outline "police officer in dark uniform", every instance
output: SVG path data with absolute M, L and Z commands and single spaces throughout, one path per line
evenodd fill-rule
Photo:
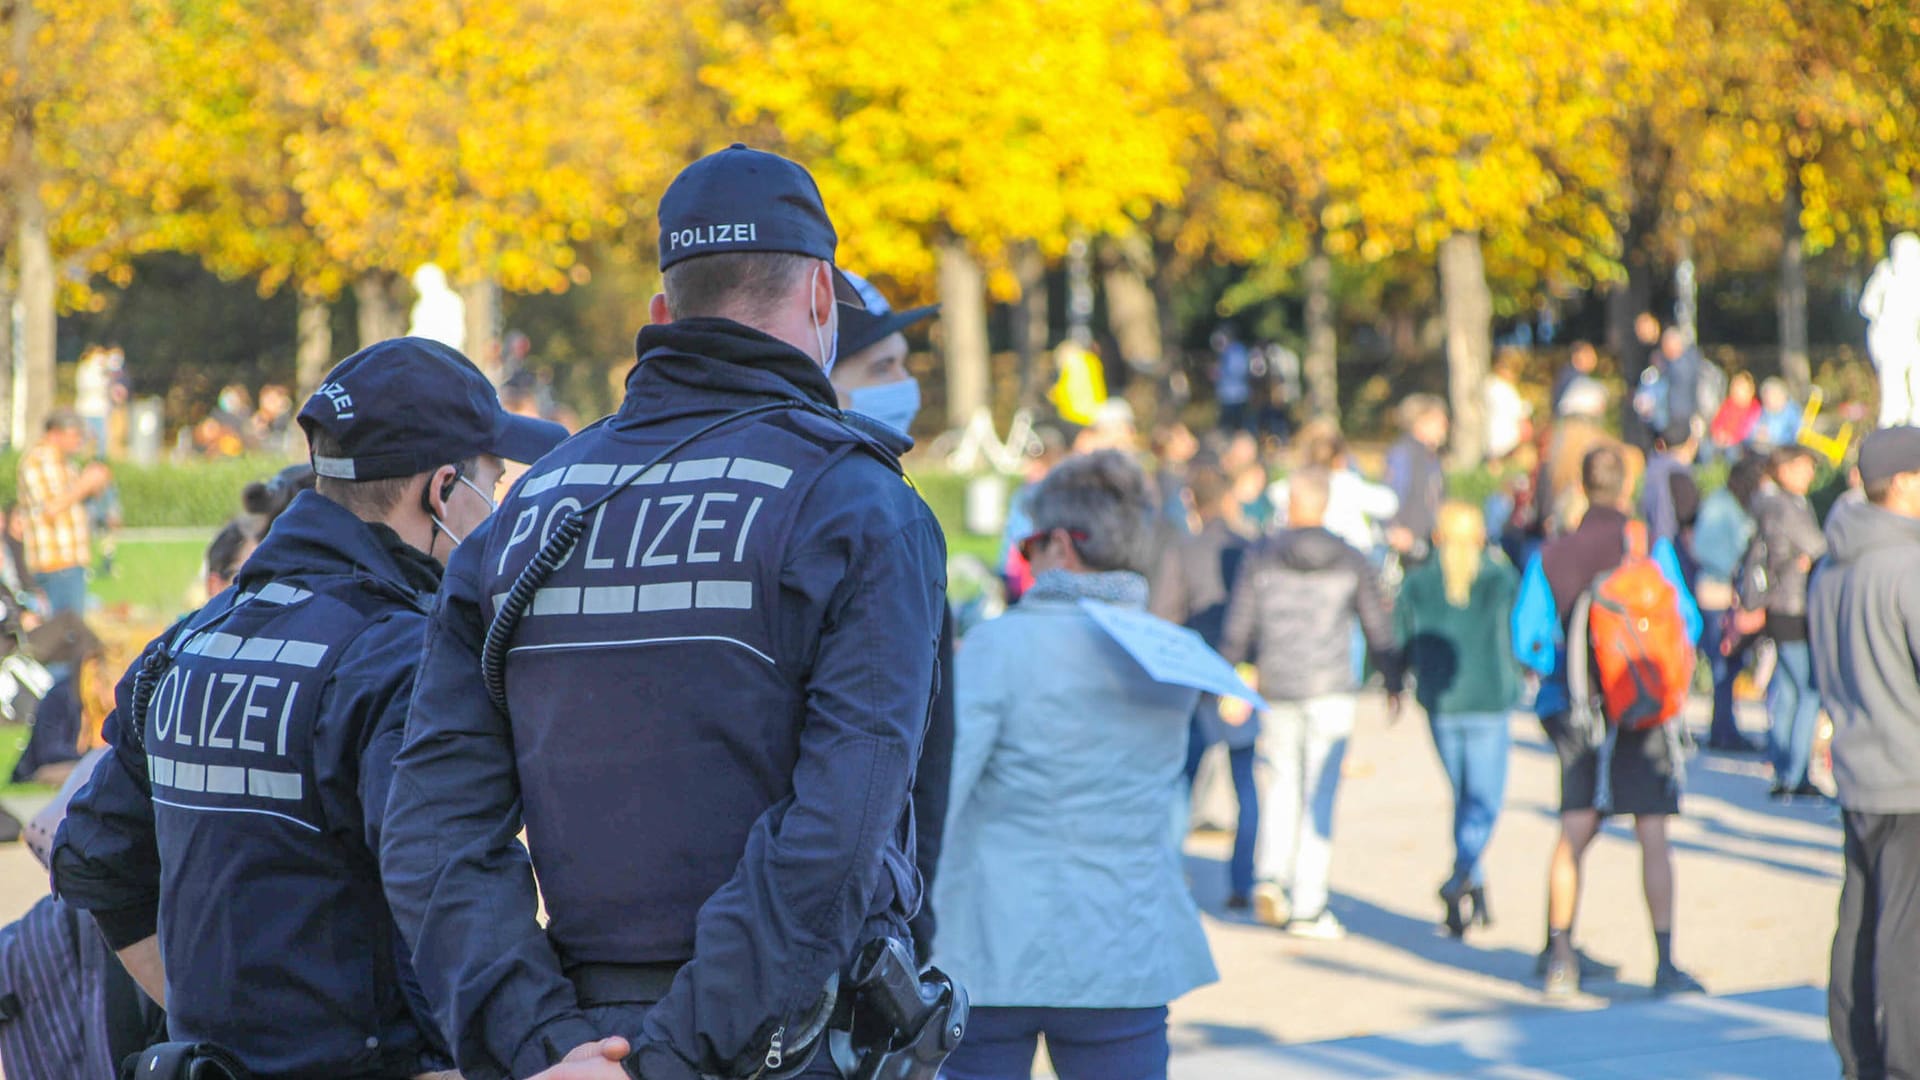
M 196 1059 L 214 1059 L 230 1072 L 278 1078 L 411 1077 L 444 1071 L 452 1062 L 418 998 L 405 951 L 381 892 L 377 856 L 380 821 L 441 562 L 489 515 L 504 459 L 532 462 L 565 438 L 558 425 L 506 414 L 486 378 L 460 354 L 436 342 L 406 337 L 369 346 L 337 366 L 298 416 L 311 447 L 318 491 L 299 494 L 226 590 L 149 646 L 121 684 L 105 733 L 114 750 L 74 802 L 56 840 L 53 861 L 55 891 L 92 914 L 135 978 L 167 1009 L 172 1046 L 146 1052 L 137 1073 L 144 1079 L 187 1075 Z
M 691 164 L 668 189 L 658 210 L 664 294 L 655 297 L 620 411 L 571 440 L 516 485 L 499 514 L 453 557 L 435 615 L 388 809 L 381 859 L 389 898 L 460 1068 L 472 1080 L 532 1075 L 569 1055 L 604 1061 L 608 1075 L 683 1080 L 699 1077 L 839 1076 L 847 1055 L 817 1052 L 846 1018 L 848 993 L 881 944 L 902 941 L 921 901 L 908 797 L 928 715 L 944 596 L 944 540 L 934 517 L 899 472 L 905 437 L 837 408 L 831 383 L 840 303 L 859 302 L 833 265 L 837 238 L 810 175 L 791 161 L 736 145 Z

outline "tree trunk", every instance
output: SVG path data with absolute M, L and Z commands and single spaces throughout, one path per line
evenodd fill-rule
M 1130 239 L 1110 242 L 1107 246 L 1108 258 L 1102 274 L 1106 297 L 1109 328 L 1119 346 L 1122 360 L 1134 371 L 1157 376 L 1164 370 L 1160 336 L 1161 314 L 1157 307 L 1155 294 L 1148 284 L 1146 270 L 1153 258 L 1144 240 L 1136 236 Z
M 26 444 L 37 438 L 54 406 L 55 383 L 56 303 L 56 272 L 51 252 L 44 207 L 36 180 L 30 174 L 17 191 L 20 302 L 22 309 L 20 375 L 15 388 L 16 441 Z
M 1305 291 L 1304 324 L 1306 349 L 1302 364 L 1309 414 L 1337 419 L 1339 415 L 1337 360 L 1337 341 L 1332 286 L 1332 263 L 1316 232 L 1312 252 L 1304 267 L 1302 278 Z
M 13 413 L 14 441 L 23 444 L 36 440 L 53 405 L 56 329 L 56 276 L 41 193 L 33 124 L 34 104 L 30 97 L 18 103 L 20 120 L 11 132 L 12 152 L 11 166 L 18 249 L 18 299 L 22 309 L 19 367 L 15 373 Z M 11 55 L 15 88 L 27 82 L 41 16 L 33 2 L 18 2 L 13 5 Z
M 961 428 L 976 414 L 989 409 L 989 353 L 985 280 L 980 266 L 961 241 L 949 239 L 939 249 L 939 284 L 942 307 L 941 318 L 946 371 L 947 427 Z
M 302 402 L 315 391 L 334 361 L 330 305 L 323 299 L 299 290 L 298 299 L 296 364 L 297 401 Z
M 1486 276 L 1480 236 L 1476 233 L 1455 233 L 1442 243 L 1439 252 L 1439 266 L 1446 323 L 1450 402 L 1452 410 L 1452 463 L 1456 468 L 1477 465 L 1483 460 L 1485 444 L 1484 387 L 1490 365 L 1492 341 L 1492 298 Z
M 1170 242 L 1156 242 L 1152 246 L 1153 270 L 1150 280 L 1160 333 L 1159 347 L 1162 364 L 1174 381 L 1172 385 L 1180 389 L 1175 403 L 1176 408 L 1184 406 L 1188 396 L 1182 342 L 1176 314 L 1176 293 L 1183 274 L 1175 269 L 1176 250 Z
M 1782 207 L 1783 244 L 1780 261 L 1777 299 L 1781 374 L 1790 384 L 1796 397 L 1803 400 L 1812 382 L 1808 344 L 1808 300 L 1805 258 L 1805 230 L 1802 222 L 1803 194 L 1799 162 L 1789 159 L 1786 189 Z
M 389 271 L 370 271 L 355 280 L 354 291 L 358 307 L 358 348 L 364 348 L 377 342 L 406 335 L 409 324 L 408 297 L 411 289 L 402 277 Z
M 13 330 L 15 296 L 11 280 L 7 276 L 4 269 L 4 247 L 0 247 L 0 437 L 0 449 L 21 445 L 24 441 L 13 414 L 14 335 Z
M 1018 406 L 1030 408 L 1040 403 L 1037 374 L 1038 360 L 1046 354 L 1050 338 L 1048 285 L 1046 260 L 1035 244 L 1022 244 L 1015 261 L 1015 271 L 1021 290 L 1020 298 L 1011 310 L 1010 331 L 1017 355 L 1019 376 Z
M 500 325 L 501 311 L 501 293 L 497 280 L 485 278 L 459 289 L 465 305 L 466 336 L 465 353 L 492 382 L 498 385 L 504 378 Z

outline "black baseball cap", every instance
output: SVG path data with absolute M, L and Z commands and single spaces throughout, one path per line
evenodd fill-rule
M 297 417 L 310 441 L 317 430 L 327 432 L 342 447 L 342 457 L 312 456 L 313 471 L 320 477 L 362 481 L 410 476 L 485 453 L 520 463 L 532 463 L 565 440 L 568 431 L 556 423 L 510 414 L 501 407 L 495 388 L 471 361 L 447 345 L 417 336 L 380 341 L 351 355 L 331 370 Z
M 1857 461 L 1857 466 L 1863 485 L 1871 485 L 1890 480 L 1899 475 L 1910 472 L 1920 472 L 1920 428 L 1909 426 L 1897 426 L 1874 431 L 1861 444 Z
M 746 252 L 771 252 L 801 255 L 834 263 L 838 236 L 825 208 L 818 187 L 806 169 L 791 160 L 737 143 L 687 165 L 668 187 L 659 204 L 659 268 L 663 271 L 686 259 L 709 255 Z M 842 305 L 861 308 L 864 300 L 843 273 L 835 269 L 835 296 Z
M 895 312 L 884 295 L 866 279 L 849 272 L 841 272 L 863 300 L 861 307 L 844 310 L 840 315 L 838 352 L 842 356 L 851 356 L 885 339 L 891 335 L 937 314 L 941 307 L 936 304 Z

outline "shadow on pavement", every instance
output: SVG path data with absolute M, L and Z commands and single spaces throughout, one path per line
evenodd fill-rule
M 1824 1036 L 1823 995 L 1815 988 L 1803 987 L 1726 998 L 1686 997 L 1589 1012 L 1538 1011 L 1454 1021 L 1410 1032 L 1280 1048 L 1225 1047 L 1184 1056 L 1173 1072 L 1178 1079 L 1239 1080 L 1256 1076 L 1285 1078 L 1456 1077 L 1568 1078 L 1572 1080 L 1636 1077 L 1785 1080 L 1832 1074 L 1836 1063 Z
M 1439 931 L 1437 899 L 1434 922 L 1412 917 L 1358 898 L 1336 893 L 1329 904 L 1351 935 L 1387 945 L 1432 963 L 1535 988 L 1540 984 L 1535 972 L 1536 954 L 1508 948 L 1486 949 L 1466 940 L 1449 938 Z M 1209 916 L 1223 922 L 1255 926 L 1250 916 L 1224 910 L 1226 866 L 1223 860 L 1190 854 L 1185 857 L 1185 865 L 1196 901 Z M 1348 972 L 1403 985 L 1440 988 L 1435 984 L 1402 970 L 1387 970 L 1346 960 L 1335 943 L 1310 943 L 1289 962 L 1327 971 Z M 1647 988 L 1591 978 L 1582 986 L 1583 995 L 1567 1004 L 1640 1000 L 1647 997 Z M 1512 1009 L 1510 1001 L 1489 999 L 1478 1008 L 1461 1008 L 1456 1015 L 1477 1015 L 1490 1008 Z M 1560 1007 L 1542 999 L 1539 1008 L 1552 1010 Z M 1458 993 L 1460 988 L 1448 985 L 1447 992 Z

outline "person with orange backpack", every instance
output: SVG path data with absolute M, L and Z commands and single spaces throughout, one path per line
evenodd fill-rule
M 1606 814 L 1632 815 L 1643 858 L 1644 889 L 1656 944 L 1657 963 L 1653 989 L 1659 994 L 1701 991 L 1701 984 L 1673 962 L 1674 869 L 1667 834 L 1668 818 L 1679 813 L 1685 778 L 1680 734 L 1702 619 L 1684 581 L 1676 551 L 1666 539 L 1650 545 L 1645 526 L 1625 513 L 1631 496 L 1625 460 L 1617 449 L 1601 446 L 1582 460 L 1581 480 L 1588 508 L 1576 526 L 1546 544 L 1526 568 L 1512 620 L 1516 658 L 1542 678 L 1535 707 L 1562 763 L 1561 834 L 1552 857 L 1549 884 L 1548 941 L 1539 969 L 1550 997 L 1576 994 L 1581 980 L 1609 974 L 1611 969 L 1580 954 L 1572 943 L 1584 855 Z

